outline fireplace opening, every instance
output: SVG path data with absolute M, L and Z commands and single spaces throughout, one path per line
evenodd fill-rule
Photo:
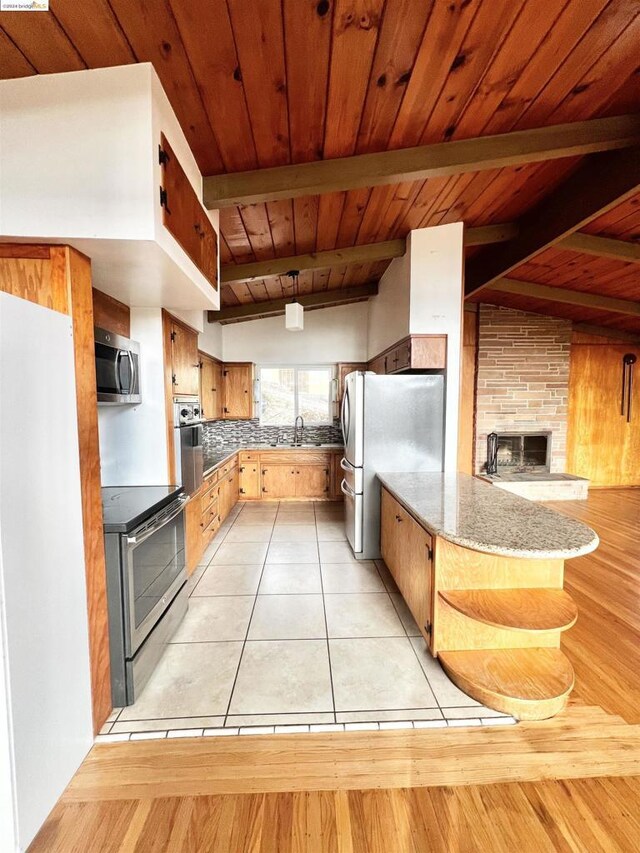
M 550 472 L 550 456 L 551 434 L 548 430 L 547 432 L 490 434 L 487 440 L 487 472 L 492 473 Z

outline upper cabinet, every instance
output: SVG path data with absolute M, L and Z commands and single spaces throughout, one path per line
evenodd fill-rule
M 228 419 L 250 419 L 254 417 L 254 365 L 250 363 L 225 363 L 223 372 L 224 386 L 224 395 L 223 418 Z
M 200 392 L 200 364 L 198 350 L 198 337 L 196 332 L 174 320 L 171 324 L 170 338 L 171 344 L 171 367 L 173 396 L 198 396 Z
M 223 415 L 224 396 L 223 391 L 223 365 L 217 360 L 200 351 L 200 399 L 203 416 L 208 419 L 221 419 Z
M 339 363 L 337 373 L 337 397 L 336 401 L 339 407 L 344 395 L 344 385 L 346 376 L 352 372 L 357 371 L 363 371 L 367 370 L 367 363 Z
M 378 355 L 369 362 L 368 369 L 379 374 L 390 374 L 406 372 L 412 370 L 442 370 L 446 369 L 447 335 L 413 335 L 400 341 Z
M 162 206 L 163 223 L 214 288 L 218 288 L 217 236 L 207 213 L 200 202 L 179 161 L 164 134 L 161 134 L 159 153 L 159 159 L 162 169 L 162 184 L 160 190 L 160 202 Z
M 200 202 L 203 177 L 151 63 L 34 76 L 0 81 L 0 148 L 3 154 L 0 175 L 0 234 L 29 242 L 46 235 L 49 240 L 69 244 L 91 258 L 93 286 L 127 305 L 184 310 L 215 310 L 219 309 L 217 212 L 207 212 Z M 169 155 L 160 163 L 159 148 Z

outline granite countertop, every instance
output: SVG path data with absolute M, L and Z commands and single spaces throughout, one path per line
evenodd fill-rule
M 236 454 L 242 451 L 274 450 L 277 451 L 314 451 L 335 450 L 343 448 L 343 445 L 338 443 L 329 443 L 316 445 L 312 444 L 293 447 L 285 444 L 276 445 L 265 443 L 249 443 L 241 445 L 232 445 L 208 449 L 205 448 L 203 453 L 204 471 L 205 476 L 213 470 L 223 464 Z
M 539 504 L 520 497 L 465 474 L 419 473 L 379 473 L 378 478 L 393 496 L 431 533 L 458 545 L 483 552 L 507 556 L 530 558 L 565 559 L 579 556 L 593 551 L 600 543 L 597 534 L 586 525 Z

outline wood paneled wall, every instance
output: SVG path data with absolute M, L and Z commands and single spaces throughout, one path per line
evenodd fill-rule
M 570 369 L 567 454 L 567 472 L 588 478 L 594 487 L 629 486 L 640 486 L 640 346 L 574 331 L 572 339 Z M 635 365 L 631 407 L 631 419 L 628 423 L 621 410 L 622 380 L 622 358 L 627 353 L 634 353 L 638 359 Z
M 100 291 L 93 288 L 92 292 L 93 302 L 93 321 L 95 326 L 125 337 L 130 337 L 130 309 L 127 305 Z
M 94 344 L 91 269 L 89 259 L 67 246 L 0 244 L 0 289 L 48 308 L 71 316 L 73 324 L 82 509 L 89 634 L 93 723 L 95 732 L 99 731 L 111 711 L 110 665 L 106 589 L 106 574 L 103 532 Z

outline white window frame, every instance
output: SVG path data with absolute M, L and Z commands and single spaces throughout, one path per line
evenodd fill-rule
M 337 364 L 333 363 L 325 363 L 323 364 L 259 364 L 257 371 L 257 382 L 259 390 L 258 398 L 259 402 L 259 422 L 263 426 L 262 414 L 261 373 L 263 369 L 280 370 L 294 370 L 294 420 L 291 424 L 287 423 L 279 424 L 263 424 L 267 426 L 293 427 L 298 416 L 299 410 L 298 370 L 329 369 L 331 374 L 330 383 L 328 414 L 328 421 L 313 421 L 309 426 L 333 426 L 336 397 L 336 386 Z

